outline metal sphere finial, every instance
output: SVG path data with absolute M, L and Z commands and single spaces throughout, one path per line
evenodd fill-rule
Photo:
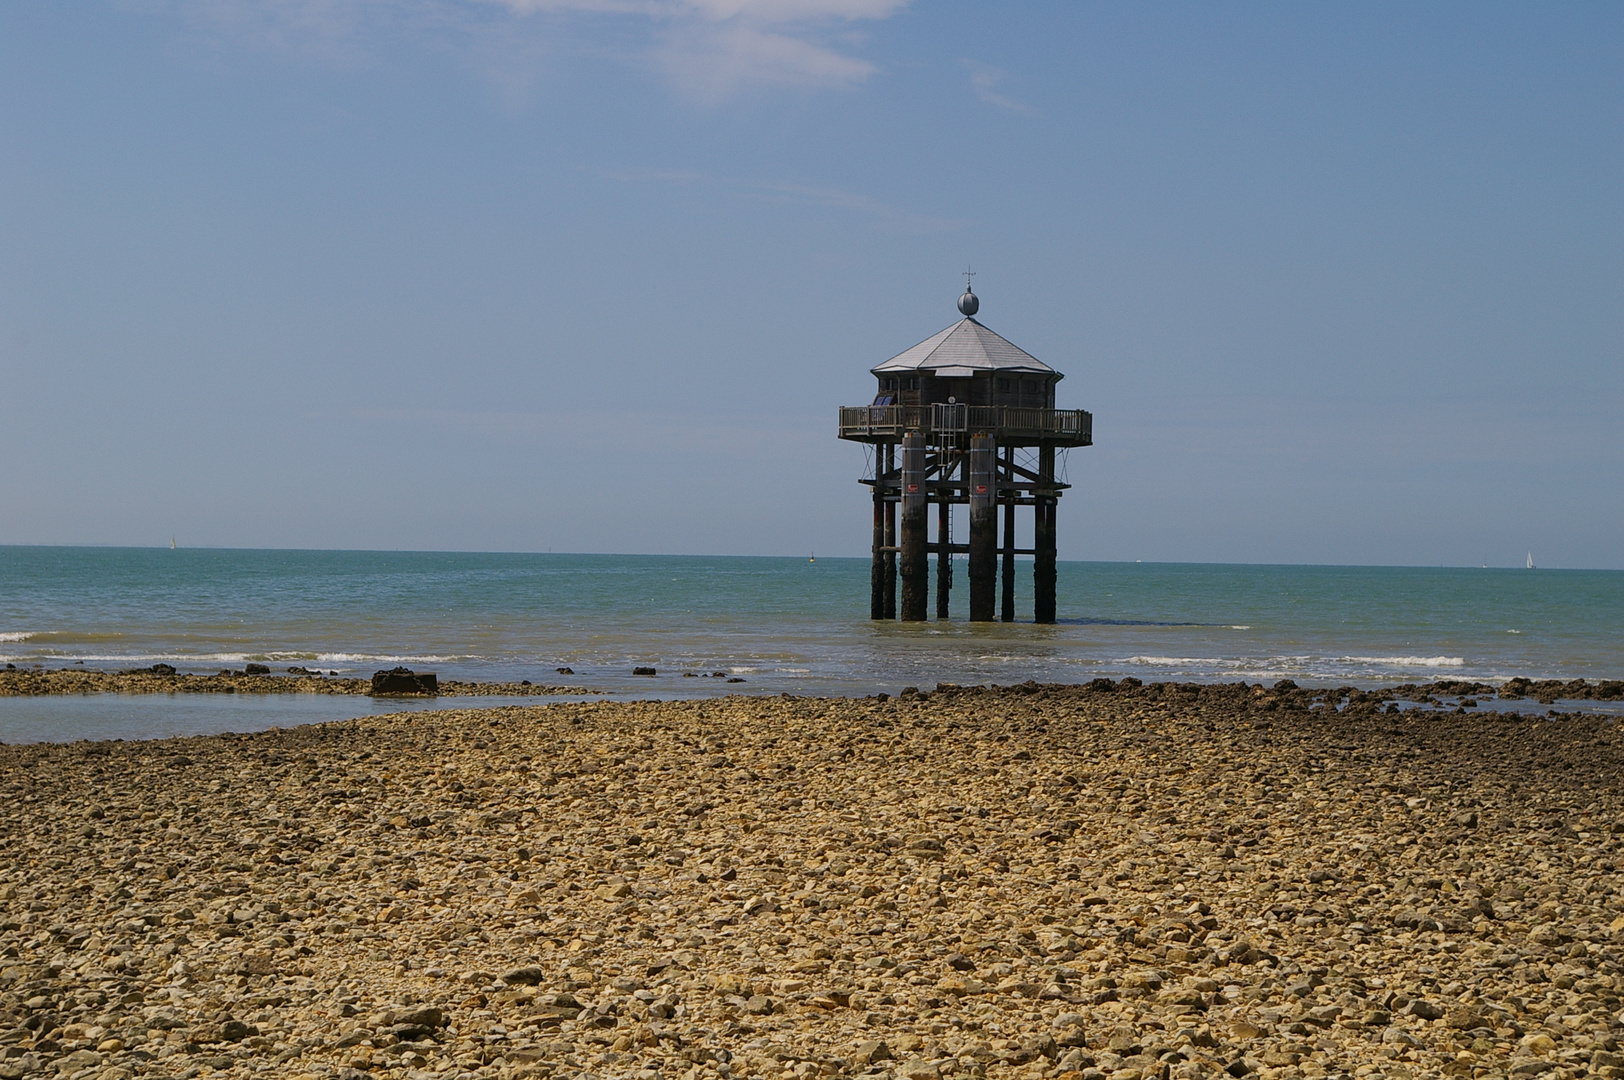
M 974 275 L 974 270 L 968 266 L 965 272 L 966 280 L 966 288 L 964 294 L 959 298 L 957 306 L 961 313 L 966 317 L 973 317 L 979 309 L 979 299 L 974 295 L 970 280 Z

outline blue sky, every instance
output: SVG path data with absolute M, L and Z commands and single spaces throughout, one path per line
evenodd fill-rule
M 964 265 L 974 264 L 983 322 L 1066 373 L 1059 404 L 1094 411 L 1097 446 L 1071 453 L 1059 527 L 1062 558 L 1416 564 L 1624 565 L 1624 9 L 1616 5 L 988 4 L 843 0 L 129 0 L 0 6 L 0 542 L 325 547 L 862 555 L 868 542 L 861 449 L 833 438 L 835 408 L 871 396 L 870 367 L 950 323 Z

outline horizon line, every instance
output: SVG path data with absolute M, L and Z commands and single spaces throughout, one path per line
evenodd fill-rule
M 719 559 L 816 559 L 815 554 L 722 554 L 623 552 L 559 551 L 409 548 L 240 547 L 220 545 L 170 546 L 157 544 L 0 543 L 0 549 L 15 548 L 138 551 L 184 550 L 191 551 L 380 554 L 463 555 Z M 1057 563 L 1109 565 L 1281 567 L 1335 569 L 1492 570 L 1529 570 L 1520 564 L 1495 565 L 1478 563 L 1452 564 L 1271 562 L 1205 561 L 1182 559 L 1057 559 Z M 1534 571 L 1565 572 L 1624 572 L 1624 567 L 1561 567 L 1535 566 Z M 827 561 L 868 561 L 869 555 L 830 555 L 822 557 Z M 1017 556 L 1017 561 L 1033 562 L 1030 555 Z

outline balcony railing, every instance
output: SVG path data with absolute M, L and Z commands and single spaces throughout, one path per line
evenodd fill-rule
M 1032 440 L 1076 446 L 1092 445 L 1092 416 L 1088 411 L 953 404 L 938 404 L 925 406 L 871 406 L 841 407 L 839 411 L 839 438 L 861 441 L 886 441 L 899 438 L 911 431 L 919 431 L 927 436 L 988 434 L 1004 444 L 1013 440 Z

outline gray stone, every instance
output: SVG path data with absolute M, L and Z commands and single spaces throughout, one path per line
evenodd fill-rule
M 1445 1014 L 1445 1010 L 1437 1004 L 1421 999 L 1417 999 L 1410 1002 L 1405 1011 L 1410 1015 L 1429 1021 L 1441 1019 Z
M 370 693 L 374 695 L 387 696 L 429 694 L 437 694 L 437 675 L 433 673 L 416 673 L 405 667 L 398 667 L 389 670 L 376 672 L 372 677 Z
M 538 985 L 546 979 L 546 972 L 538 966 L 526 966 L 512 970 L 502 976 L 502 981 L 510 985 Z
M 435 1007 L 424 1007 L 397 1014 L 394 1018 L 394 1023 L 400 1025 L 417 1025 L 432 1028 L 439 1028 L 446 1025 L 447 1020 L 442 1009 Z

